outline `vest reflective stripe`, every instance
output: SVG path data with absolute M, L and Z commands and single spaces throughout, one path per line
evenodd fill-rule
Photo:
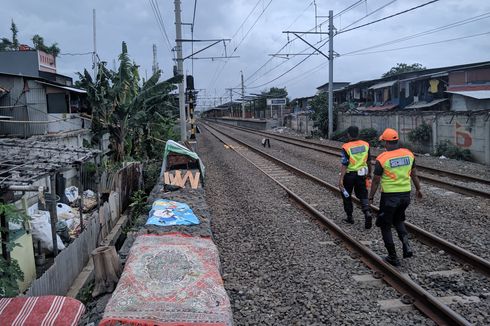
M 369 151 L 369 143 L 361 140 L 356 140 L 358 141 L 353 141 L 343 144 L 342 148 L 344 149 L 349 156 L 349 164 L 347 167 L 347 171 L 350 172 L 357 171 L 364 167 L 367 167 L 367 163 Z
M 383 168 L 383 174 L 381 178 L 381 184 L 382 192 L 386 193 L 401 192 L 406 192 L 411 191 L 411 178 L 410 176 L 414 160 L 414 156 L 412 152 L 403 148 L 385 152 L 379 155 L 376 159 Z

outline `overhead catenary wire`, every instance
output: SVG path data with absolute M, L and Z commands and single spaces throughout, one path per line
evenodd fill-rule
M 166 31 L 162 16 L 161 17 L 161 12 L 159 8 L 158 3 L 156 0 L 149 0 L 149 3 L 151 7 L 153 14 L 154 14 L 157 25 L 160 32 L 165 43 L 166 40 L 166 46 L 169 52 L 172 54 L 172 46 L 170 40 Z
M 271 83 L 277 80 L 293 70 L 308 59 L 313 54 L 311 54 L 307 56 L 302 60 L 297 63 L 292 67 L 285 72 L 281 74 L 273 79 L 265 83 L 259 85 L 246 87 L 249 88 L 253 88 L 251 89 L 258 88 L 259 88 Z M 319 49 L 326 45 L 328 42 L 328 40 L 321 45 L 317 48 Z
M 252 25 L 241 39 L 235 47 L 230 56 L 234 56 L 232 55 L 237 51 L 239 47 L 247 37 L 252 30 L 256 25 L 260 19 L 264 14 L 271 4 L 273 0 L 269 0 L 267 4 L 262 10 Z M 222 68 L 219 72 L 215 78 L 215 80 L 217 80 L 226 66 L 228 62 L 228 60 L 226 60 Z M 257 4 L 261 1 L 263 0 L 260 0 Z M 215 81 L 213 81 L 214 85 Z
M 342 10 L 338 13 L 333 16 L 333 18 L 335 18 L 342 14 L 343 14 L 353 9 L 362 3 L 366 1 L 364 0 L 360 0 Z M 266 62 L 250 75 L 245 79 L 245 82 L 249 81 L 253 77 L 269 63 L 273 59 L 272 55 Z M 299 38 L 295 36 L 294 38 L 290 40 L 282 47 L 277 51 L 276 50 L 276 54 L 283 50 L 286 46 L 294 41 Z M 267 72 L 269 73 L 286 63 L 283 61 Z M 302 54 L 311 48 L 308 47 L 298 53 Z M 317 25 L 320 26 L 325 23 L 329 21 L 327 19 L 323 21 Z M 265 76 L 265 74 L 251 81 L 252 83 L 264 76 Z M 313 31 L 317 26 L 314 27 L 307 31 L 309 32 Z M 321 43 L 323 41 L 321 40 L 314 45 Z M 302 35 L 304 34 L 299 34 Z
M 440 0 L 433 0 L 423 4 L 407 9 L 385 17 L 379 19 L 365 24 L 361 25 L 348 29 L 343 29 L 342 33 L 373 24 L 390 18 L 406 13 L 423 7 L 438 1 Z M 296 65 L 291 69 L 290 69 L 283 74 L 266 83 L 254 87 L 261 87 L 270 83 L 276 80 L 292 70 L 305 61 L 311 56 L 307 56 L 306 58 L 302 60 Z
M 376 20 L 372 21 L 368 23 L 340 31 L 337 34 L 343 33 L 358 29 L 367 26 L 395 17 L 415 10 L 426 6 L 439 1 L 440 0 L 432 0 L 430 1 L 422 4 L 402 11 L 396 13 Z
M 365 51 L 376 48 L 401 42 L 415 38 L 424 36 L 460 26 L 471 23 L 481 20 L 490 18 L 490 11 L 482 14 L 465 19 L 448 24 L 434 28 L 421 32 L 400 38 L 374 45 L 368 47 L 353 51 L 347 52 L 342 54 L 343 56 Z
M 369 54 L 381 53 L 395 51 L 412 48 L 425 46 L 430 45 L 437 44 L 454 41 L 459 40 L 476 37 L 490 34 L 490 31 L 486 32 L 476 34 L 468 35 L 460 37 L 438 41 L 431 42 L 402 47 L 375 51 L 364 52 L 351 54 L 345 54 L 341 56 L 351 56 Z
M 390 5 L 397 1 L 398 0 L 393 0 L 389 2 L 368 13 L 364 16 L 358 19 L 350 24 L 346 26 L 342 29 L 339 30 L 342 31 L 342 30 L 352 26 L 370 16 L 376 13 Z

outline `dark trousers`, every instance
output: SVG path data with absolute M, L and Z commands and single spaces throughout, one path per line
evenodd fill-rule
M 380 209 L 376 225 L 380 227 L 385 246 L 394 245 L 394 243 L 391 229 L 393 225 L 401 242 L 404 236 L 408 235 L 405 225 L 405 212 L 410 203 L 410 192 L 396 195 L 381 193 Z
M 347 198 L 342 194 L 344 210 L 348 216 L 352 216 L 353 210 L 352 197 L 352 193 L 354 189 L 356 197 L 361 200 L 362 211 L 366 214 L 369 210 L 368 192 L 366 186 L 366 180 L 365 176 L 360 176 L 355 172 L 353 173 L 346 173 L 344 177 L 343 182 L 345 190 L 349 193 L 349 197 Z

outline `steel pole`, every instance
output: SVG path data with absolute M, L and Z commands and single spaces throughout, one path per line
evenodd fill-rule
M 183 69 L 182 46 L 181 13 L 181 0 L 174 0 L 175 10 L 176 39 L 177 65 L 177 74 L 183 77 Z M 181 141 L 187 140 L 186 119 L 185 105 L 184 82 L 184 78 L 179 84 L 179 105 L 180 129 Z
M 333 12 L 331 9 L 329 12 L 329 74 L 328 97 L 328 138 L 330 139 L 333 133 L 333 38 L 334 34 L 333 25 Z

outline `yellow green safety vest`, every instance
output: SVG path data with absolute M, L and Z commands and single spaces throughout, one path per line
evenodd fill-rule
M 414 156 L 412 152 L 407 149 L 402 148 L 385 152 L 379 155 L 376 159 L 383 168 L 383 173 L 381 177 L 381 184 L 382 192 L 386 193 L 403 192 L 407 192 L 411 191 L 411 172 L 414 160 Z
M 361 140 L 352 141 L 344 144 L 342 147 L 349 156 L 349 163 L 347 167 L 347 172 L 356 172 L 362 168 L 367 166 L 367 162 L 369 154 L 369 143 Z

